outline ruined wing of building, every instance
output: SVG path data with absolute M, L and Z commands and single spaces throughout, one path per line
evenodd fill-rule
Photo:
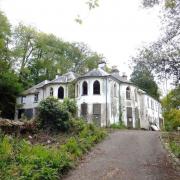
M 161 104 L 156 100 L 150 96 L 145 92 L 132 83 L 128 81 L 126 75 L 120 76 L 118 69 L 114 68 L 111 73 L 107 73 L 104 69 L 104 63 L 101 63 L 97 69 L 94 69 L 81 76 L 71 72 L 61 75 L 57 75 L 55 79 L 51 81 L 46 80 L 23 92 L 21 96 L 17 97 L 16 111 L 15 115 L 15 119 L 19 119 L 23 116 L 30 118 L 35 117 L 38 111 L 38 106 L 39 102 L 46 98 L 50 96 L 57 98 L 61 101 L 65 98 L 73 98 L 76 100 L 78 108 L 78 117 L 82 116 L 87 122 L 91 123 L 95 123 L 100 126 L 105 127 L 109 126 L 112 124 L 122 122 L 129 128 L 140 128 L 149 129 L 150 124 L 156 124 L 157 128 L 161 128 L 163 122 L 161 110 Z

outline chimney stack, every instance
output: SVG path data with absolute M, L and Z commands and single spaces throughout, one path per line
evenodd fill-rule
M 127 76 L 125 72 L 124 71 L 122 76 L 123 80 L 127 81 Z
M 98 68 L 104 69 L 102 70 L 105 70 L 106 62 L 102 60 L 100 63 L 99 61 Z
M 112 69 L 111 74 L 118 75 L 119 75 L 119 71 L 117 67 L 118 66 L 112 66 Z

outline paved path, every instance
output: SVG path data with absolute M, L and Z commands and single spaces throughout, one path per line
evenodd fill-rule
M 70 172 L 64 179 L 67 180 L 176 180 L 180 179 L 177 172 L 174 170 L 170 162 L 166 151 L 161 144 L 158 132 L 142 131 L 134 131 L 136 130 L 129 131 L 117 131 L 113 133 L 104 141 L 96 146 L 75 169 Z

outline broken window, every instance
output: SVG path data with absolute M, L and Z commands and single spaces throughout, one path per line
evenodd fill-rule
M 100 94 L 100 85 L 99 81 L 96 80 L 93 85 L 93 94 Z
M 86 81 L 84 81 L 82 85 L 82 95 L 87 95 L 88 93 L 88 85 Z
M 50 96 L 53 96 L 53 88 L 51 86 L 50 91 Z
M 93 115 L 100 115 L 101 113 L 101 104 L 93 104 Z
M 64 88 L 63 87 L 59 87 L 58 92 L 58 98 L 60 99 L 64 99 Z
M 131 87 L 127 87 L 126 90 L 126 99 L 130 100 L 131 99 L 130 92 L 131 94 L 130 88 Z

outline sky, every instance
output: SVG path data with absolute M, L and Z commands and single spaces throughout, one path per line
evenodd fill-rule
M 100 0 L 100 6 L 97 8 L 89 12 L 86 3 L 87 0 L 0 0 L 0 8 L 8 18 L 12 25 L 18 25 L 19 22 L 23 22 L 27 25 L 31 25 L 35 27 L 39 30 L 48 33 L 52 33 L 65 41 L 76 42 L 85 42 L 92 50 L 104 55 L 109 66 L 117 65 L 121 73 L 125 72 L 129 76 L 132 71 L 130 67 L 132 63 L 130 61 L 131 57 L 135 55 L 138 49 L 144 45 L 157 39 L 160 35 L 160 20 L 158 16 L 159 9 L 156 7 L 152 9 L 143 9 L 141 6 L 141 0 Z M 75 19 L 79 13 L 83 21 L 82 25 L 75 22 Z

